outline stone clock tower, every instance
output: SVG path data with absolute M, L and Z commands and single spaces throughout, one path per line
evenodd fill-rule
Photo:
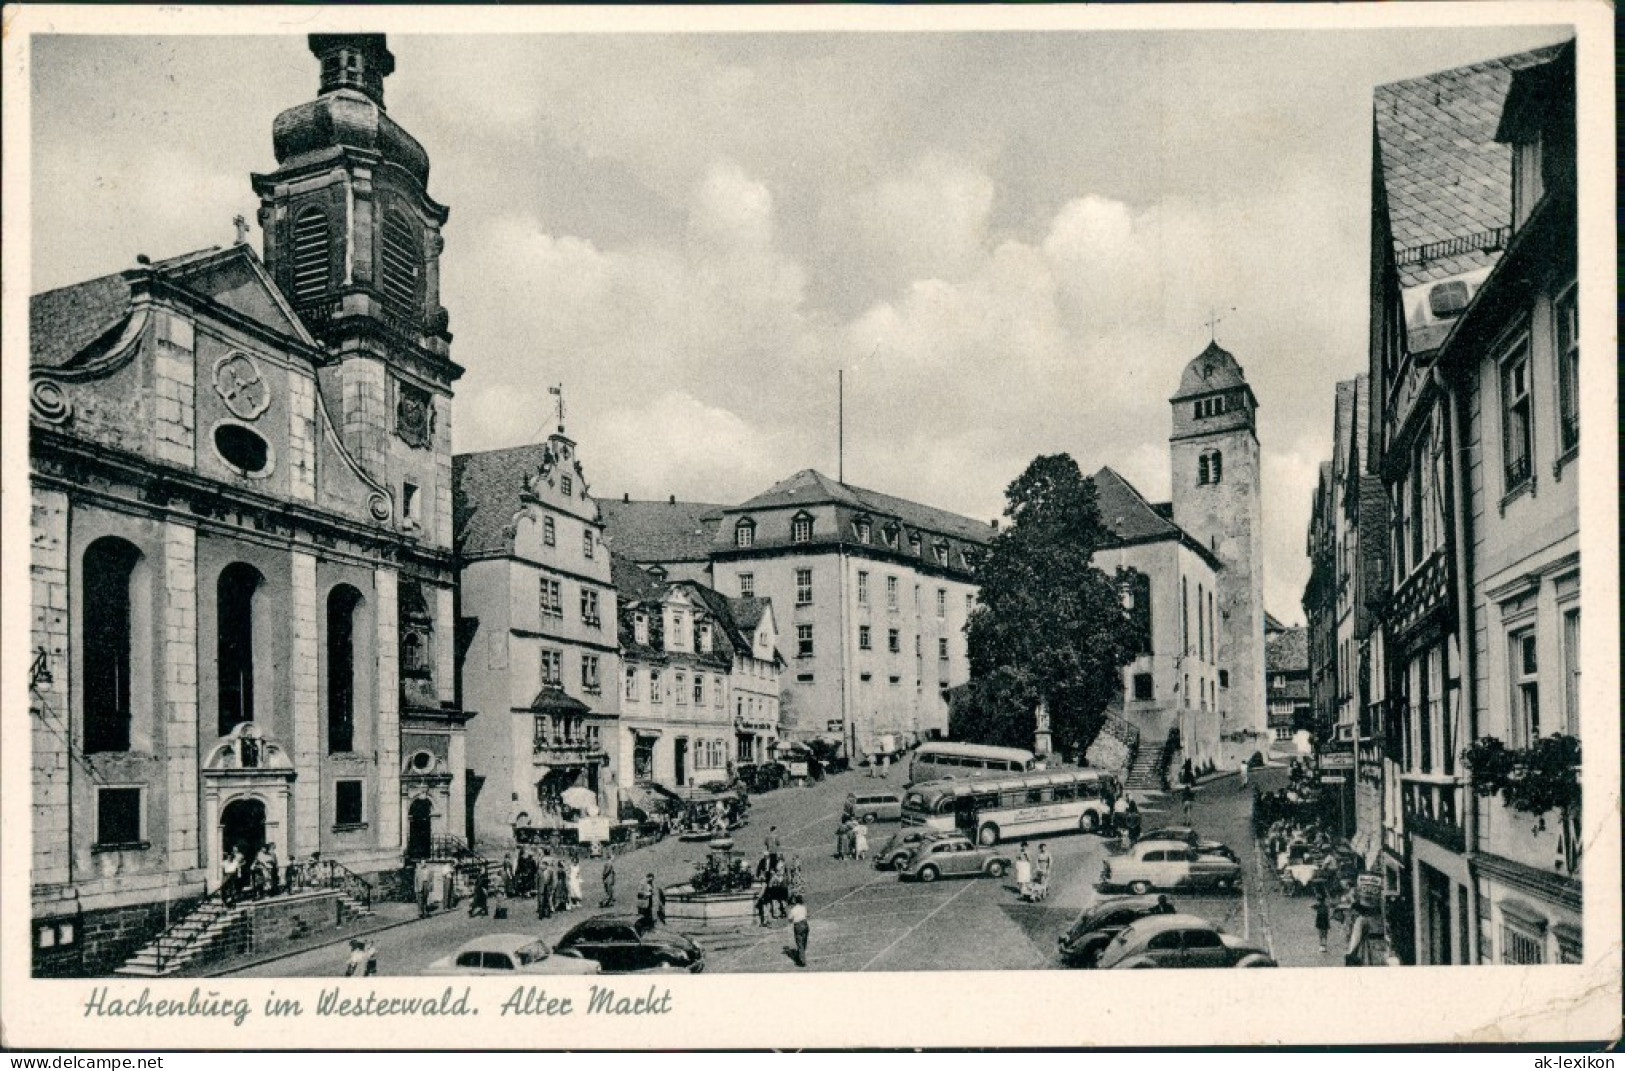
M 1217 555 L 1223 565 L 1215 601 L 1220 689 L 1216 701 L 1222 716 L 1221 733 L 1232 736 L 1222 751 L 1238 760 L 1267 745 L 1263 737 L 1235 741 L 1233 734 L 1245 730 L 1266 733 L 1261 474 L 1256 422 L 1257 401 L 1234 356 L 1213 342 L 1185 367 L 1178 390 L 1172 398 L 1171 465 L 1174 521 Z

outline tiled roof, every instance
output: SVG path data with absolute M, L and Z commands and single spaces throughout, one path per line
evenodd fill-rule
M 1287 627 L 1272 614 L 1266 611 L 1264 618 L 1265 630 L 1266 634 L 1276 633 L 1284 631 Z
M 834 503 L 865 511 L 892 516 L 908 526 L 981 544 L 987 543 L 995 533 L 990 525 L 967 517 L 893 496 L 838 482 L 814 470 L 809 469 L 798 472 L 730 511 L 740 512 L 799 505 Z
M 127 315 L 130 289 L 126 276 L 121 272 L 32 296 L 30 303 L 29 329 L 30 361 L 35 366 L 60 368 L 102 336 L 118 331 Z
M 604 541 L 616 552 L 636 561 L 645 563 L 707 560 L 725 506 L 708 503 L 606 499 L 599 502 L 604 528 Z
M 1308 672 L 1308 630 L 1303 627 L 1292 627 L 1269 636 L 1266 642 L 1266 669 L 1268 673 Z
M 1205 349 L 1188 363 L 1183 372 L 1178 390 L 1171 400 L 1176 401 L 1186 398 L 1247 385 L 1242 369 L 1233 355 L 1219 346 L 1213 341 Z
M 760 622 L 770 604 L 770 600 L 758 597 L 728 599 L 730 611 L 735 621 L 743 632 L 752 634 Z
M 665 590 L 665 584 L 652 576 L 630 559 L 612 550 L 611 555 L 611 568 L 612 580 L 620 600 L 624 603 L 659 598 Z
M 1141 542 L 1150 540 L 1177 538 L 1180 533 L 1179 527 L 1160 513 L 1125 479 L 1109 467 L 1102 467 L 1092 478 L 1095 484 L 1098 509 L 1102 523 L 1116 538 L 1125 542 Z
M 1407 287 L 1493 265 L 1504 245 L 1511 215 L 1511 161 L 1509 147 L 1494 141 L 1513 70 L 1551 59 L 1561 45 L 1499 58 L 1376 87 L 1374 113 L 1393 255 L 1402 285 Z
M 513 535 L 512 523 L 521 506 L 520 496 L 525 490 L 525 480 L 540 469 L 547 443 L 534 443 L 503 449 L 455 455 L 453 459 L 453 516 L 456 544 L 459 553 L 468 556 L 509 550 Z

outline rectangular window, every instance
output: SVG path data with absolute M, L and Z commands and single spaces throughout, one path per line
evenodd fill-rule
M 813 573 L 811 569 L 795 569 L 796 597 L 796 606 L 802 606 L 811 605 L 813 601 Z
M 869 601 L 869 574 L 865 571 L 859 571 L 857 574 L 857 602 L 861 605 L 866 605 Z
M 859 650 L 870 650 L 872 645 L 871 642 L 871 628 L 867 625 L 860 625 L 858 632 Z
M 754 542 L 754 525 L 742 522 L 736 525 L 735 534 L 735 542 L 737 547 L 751 547 Z
M 631 700 L 636 700 L 638 696 L 638 670 L 634 668 L 628 668 L 625 672 L 625 681 L 624 694 L 626 699 Z
M 693 682 L 693 701 L 696 706 L 705 704 L 705 679 L 704 675 L 696 673 L 694 677 Z
M 554 519 L 551 517 L 545 517 L 543 521 L 543 543 L 547 546 L 556 546 L 556 528 Z
M 745 598 L 753 598 L 755 593 L 754 573 L 740 573 L 738 578 L 740 597 Z
M 1554 316 L 1556 323 L 1556 355 L 1558 378 L 1560 448 L 1564 453 L 1577 449 L 1579 442 L 1578 376 L 1579 368 L 1579 345 L 1577 287 L 1572 285 L 1554 304 Z
M 1515 745 L 1522 748 L 1530 747 L 1539 739 L 1541 732 L 1539 701 L 1537 634 L 1530 629 L 1514 633 L 1510 638 L 1509 664 L 1512 687 L 1512 735 Z
M 966 613 L 968 617 L 973 612 L 975 597 L 973 593 L 966 593 L 965 600 Z
M 586 655 L 582 656 L 581 671 L 582 685 L 584 693 L 598 695 L 601 689 L 600 670 L 600 657 L 595 655 Z
M 350 827 L 359 826 L 364 823 L 363 795 L 363 782 L 359 780 L 340 780 L 335 782 L 335 827 Z
M 562 685 L 562 653 L 555 649 L 542 649 L 540 653 L 540 671 L 542 687 L 557 687 Z
M 947 593 L 945 589 L 938 588 L 936 595 L 936 616 L 940 619 L 945 618 L 947 605 Z
M 1545 962 L 1544 942 L 1539 935 L 1526 931 L 1522 928 L 1504 924 L 1502 928 L 1502 962 L 1506 964 L 1527 965 L 1541 964 Z
M 949 659 L 949 642 L 947 637 L 939 638 L 938 644 L 940 661 Z
M 888 651 L 893 654 L 900 654 L 900 631 L 894 628 L 888 630 Z
M 1566 732 L 1575 738 L 1579 738 L 1581 685 L 1580 680 L 1580 609 L 1574 609 L 1563 613 L 1563 658 Z
M 812 533 L 812 517 L 801 516 L 793 519 L 791 536 L 792 542 L 799 543 L 810 542 Z
M 590 529 L 583 531 L 583 557 L 591 560 L 594 556 L 594 534 Z
M 812 657 L 814 653 L 813 638 L 813 626 L 809 624 L 798 624 L 796 628 L 797 632 L 797 657 Z
M 546 616 L 562 617 L 562 589 L 560 581 L 544 578 L 540 578 L 539 583 L 539 604 L 541 613 Z
M 420 488 L 416 484 L 409 482 L 404 482 L 402 496 L 403 504 L 403 517 L 408 523 L 415 524 L 420 522 L 421 501 Z
M 888 609 L 898 609 L 898 579 L 895 575 L 886 577 L 887 597 L 887 603 Z
M 96 832 L 96 846 L 101 847 L 133 847 L 143 843 L 143 789 L 139 787 L 99 787 L 97 791 Z
M 1133 676 L 1133 696 L 1136 701 L 1148 701 L 1154 699 L 1153 688 L 1153 676 L 1149 673 L 1140 673 Z
M 562 475 L 560 482 L 560 489 L 563 496 L 567 498 L 572 495 L 573 487 L 572 478 L 567 475 Z
M 863 544 L 870 544 L 872 541 L 872 528 L 870 522 L 865 521 L 861 521 L 856 524 L 856 533 L 859 542 Z
M 596 628 L 601 627 L 601 622 L 599 608 L 599 593 L 584 586 L 581 592 L 581 612 L 583 621 L 586 625 Z
M 663 704 L 663 685 L 661 671 L 650 669 L 650 693 L 649 697 L 652 704 Z
M 1532 475 L 1532 457 L 1533 435 L 1528 359 L 1528 339 L 1525 334 L 1503 356 L 1500 370 L 1504 477 L 1504 490 L 1509 493 L 1525 484 Z
M 678 671 L 674 673 L 674 701 L 678 704 L 683 705 L 687 705 L 688 694 L 686 688 L 686 673 Z

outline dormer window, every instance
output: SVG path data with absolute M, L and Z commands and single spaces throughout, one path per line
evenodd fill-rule
M 756 526 L 753 520 L 746 518 L 737 522 L 735 529 L 735 545 L 742 548 L 753 546 Z
M 808 514 L 802 513 L 795 516 L 792 521 L 791 538 L 792 543 L 806 543 L 811 541 L 813 528 L 813 517 Z
M 1526 139 L 1513 144 L 1513 162 L 1512 185 L 1513 211 L 1512 221 L 1514 229 L 1521 227 L 1530 215 L 1534 205 L 1538 203 L 1544 192 L 1543 155 L 1543 145 L 1541 132 L 1538 128 L 1530 131 Z
M 898 528 L 894 525 L 887 525 L 882 530 L 882 536 L 884 544 L 890 548 L 896 548 L 898 544 Z
M 909 538 L 909 542 L 910 552 L 918 557 L 922 552 L 922 540 L 918 533 L 912 533 Z
M 697 628 L 699 650 L 703 653 L 712 653 L 712 635 L 709 623 L 702 623 Z
M 641 612 L 634 615 L 633 624 L 634 637 L 636 642 L 641 645 L 647 645 L 649 641 L 649 624 L 647 616 Z
M 934 556 L 937 564 L 946 566 L 949 561 L 949 546 L 945 543 L 936 543 L 933 548 Z
M 854 522 L 854 528 L 857 539 L 859 543 L 867 545 L 872 543 L 872 522 L 866 518 L 862 518 Z

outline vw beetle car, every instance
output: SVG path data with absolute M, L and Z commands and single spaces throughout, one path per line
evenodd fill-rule
M 512 933 L 499 933 L 480 936 L 465 943 L 453 953 L 430 964 L 423 972 L 428 975 L 576 975 L 601 973 L 599 964 L 574 954 L 550 952 L 546 944 L 532 935 Z
M 1012 866 L 1012 859 L 992 848 L 979 846 L 963 835 L 954 835 L 921 842 L 898 869 L 901 879 L 932 882 L 944 877 L 971 876 L 1000 877 Z
M 1205 919 L 1179 913 L 1149 916 L 1129 925 L 1115 937 L 1100 956 L 1098 963 L 1100 969 L 1247 967 L 1276 967 L 1276 962 L 1266 951 L 1224 931 Z

